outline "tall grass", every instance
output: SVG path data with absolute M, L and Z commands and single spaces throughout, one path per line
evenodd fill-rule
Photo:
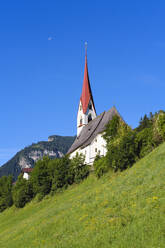
M 28 248 L 98 248 L 102 247 L 109 248 L 165 248 L 165 144 L 163 144 L 150 154 L 135 164 L 132 168 L 120 173 L 114 173 L 110 172 L 97 181 L 95 175 L 90 175 L 84 182 L 79 185 L 74 185 L 65 191 L 52 197 L 48 196 L 41 202 L 37 202 L 35 199 L 24 208 L 19 210 L 13 207 L 0 214 L 0 248 L 19 248 L 23 247 Z

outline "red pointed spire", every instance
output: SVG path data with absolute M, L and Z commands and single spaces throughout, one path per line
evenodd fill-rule
M 82 91 L 81 98 L 80 98 L 82 105 L 84 115 L 85 114 L 88 108 L 89 101 L 91 100 L 93 104 L 95 110 L 94 101 L 93 103 L 93 98 L 91 89 L 90 84 L 88 73 L 87 58 L 87 48 L 86 50 L 85 59 L 85 63 L 84 78 Z

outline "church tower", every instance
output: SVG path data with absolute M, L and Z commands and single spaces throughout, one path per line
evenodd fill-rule
M 78 111 L 77 120 L 77 135 L 78 137 L 83 127 L 89 123 L 89 122 L 95 118 L 96 118 L 96 112 L 94 103 L 91 89 L 88 72 L 87 59 L 87 48 L 86 46 L 85 59 L 85 63 L 84 78 L 82 90 L 82 93 L 80 99 Z

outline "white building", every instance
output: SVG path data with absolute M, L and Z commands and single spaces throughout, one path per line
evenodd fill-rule
M 29 180 L 30 176 L 30 172 L 31 173 L 33 169 L 31 168 L 22 168 L 23 178 L 27 180 Z
M 82 92 L 80 99 L 77 117 L 77 136 L 73 144 L 69 149 L 68 154 L 70 154 L 70 158 L 73 158 L 77 152 L 85 155 L 85 162 L 88 164 L 93 164 L 95 158 L 98 153 L 101 156 L 105 156 L 107 151 L 106 146 L 106 142 L 102 136 L 104 132 L 106 126 L 111 119 L 116 115 L 120 116 L 115 107 L 112 107 L 109 111 L 105 112 L 105 111 L 98 116 L 97 117 L 93 98 L 89 79 L 87 61 L 87 53 L 85 56 L 85 64 L 84 79 L 83 83 Z

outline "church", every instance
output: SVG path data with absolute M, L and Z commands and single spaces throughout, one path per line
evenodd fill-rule
M 84 77 L 82 91 L 79 104 L 77 116 L 77 136 L 74 142 L 70 148 L 68 153 L 72 159 L 76 154 L 76 153 L 80 154 L 82 153 L 85 157 L 85 163 L 92 165 L 95 159 L 98 154 L 101 156 L 105 156 L 107 151 L 106 146 L 106 142 L 103 137 L 106 126 L 113 117 L 117 115 L 122 118 L 115 107 L 113 107 L 109 110 L 104 112 L 97 116 L 93 97 L 89 79 L 87 59 L 87 52 L 86 50 L 85 59 L 85 64 Z

